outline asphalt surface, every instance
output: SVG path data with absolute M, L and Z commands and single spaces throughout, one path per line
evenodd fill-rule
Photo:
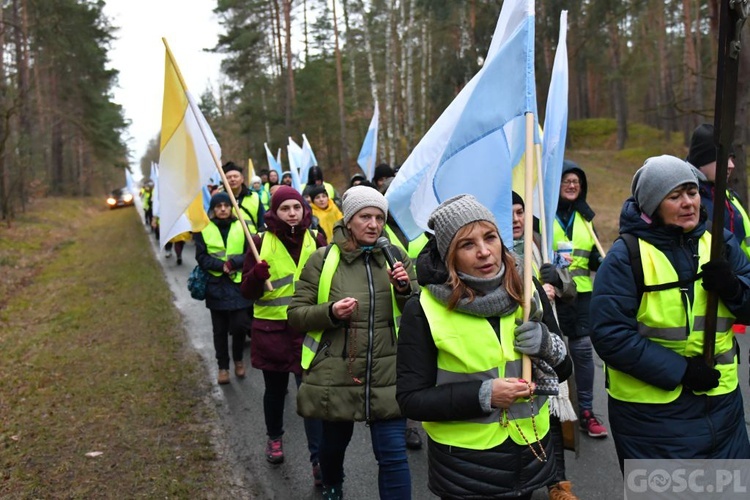
M 157 250 L 157 243 L 152 236 L 151 241 L 156 257 L 163 267 L 165 278 L 174 295 L 174 303 L 181 313 L 191 346 L 201 355 L 207 378 L 213 388 L 211 395 L 221 422 L 218 427 L 224 434 L 218 441 L 226 444 L 226 449 L 220 451 L 232 464 L 245 483 L 248 498 L 304 500 L 321 498 L 320 491 L 313 484 L 302 419 L 296 413 L 296 387 L 291 376 L 285 416 L 284 453 L 285 463 L 271 466 L 265 459 L 264 451 L 266 440 L 262 403 L 264 388 L 262 373 L 249 366 L 250 342 L 246 343 L 245 357 L 248 373 L 244 380 L 236 379 L 231 369 L 231 384 L 223 386 L 216 385 L 217 368 L 212 340 L 210 315 L 203 302 L 192 299 L 186 288 L 187 277 L 195 264 L 195 249 L 191 241 L 185 246 L 182 266 L 177 266 L 175 257 L 166 258 L 164 251 Z M 594 439 L 579 432 L 580 451 L 577 458 L 573 451 L 566 451 L 566 476 L 573 484 L 573 491 L 580 499 L 606 499 L 623 498 L 623 482 L 618 466 L 612 438 Z M 358 500 L 378 499 L 377 465 L 372 452 L 368 430 L 364 424 L 357 424 L 346 457 L 344 491 L 347 498 Z M 427 471 L 426 448 L 408 452 L 412 481 L 412 497 L 416 500 L 438 498 L 427 489 Z M 594 411 L 609 429 L 601 359 L 595 355 L 596 373 Z M 748 385 L 748 351 L 750 335 L 739 335 L 741 354 L 740 377 L 745 406 L 746 423 L 750 408 L 750 389 Z M 536 491 L 533 500 L 547 499 L 547 491 Z

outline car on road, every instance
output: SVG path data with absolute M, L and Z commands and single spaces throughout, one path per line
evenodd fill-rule
M 121 188 L 111 191 L 107 198 L 106 202 L 110 209 L 127 206 L 134 206 L 134 199 L 133 194 L 129 192 L 128 188 Z

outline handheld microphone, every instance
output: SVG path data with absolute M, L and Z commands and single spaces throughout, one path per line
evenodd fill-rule
M 386 237 L 382 236 L 377 239 L 377 240 L 374 246 L 377 248 L 381 249 L 388 264 L 392 270 L 397 261 L 394 257 L 389 240 Z M 402 288 L 408 284 L 403 280 L 397 280 L 398 286 Z

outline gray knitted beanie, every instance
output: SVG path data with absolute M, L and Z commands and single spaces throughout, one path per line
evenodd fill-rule
M 494 215 L 471 195 L 463 194 L 451 198 L 440 204 L 432 213 L 428 221 L 428 227 L 434 231 L 437 245 L 441 258 L 445 259 L 451 243 L 457 232 L 463 227 L 473 222 L 480 221 L 488 221 L 497 226 Z
M 344 224 L 348 224 L 352 217 L 363 208 L 372 207 L 380 209 L 386 217 L 388 210 L 388 203 L 385 197 L 375 188 L 368 186 L 360 186 L 358 185 L 350 188 L 344 192 L 342 199 L 342 207 Z
M 648 158 L 640 169 L 634 175 L 631 186 L 631 191 L 641 211 L 650 217 L 654 215 L 660 204 L 672 190 L 686 183 L 699 184 L 696 176 L 690 164 L 683 160 L 669 155 Z

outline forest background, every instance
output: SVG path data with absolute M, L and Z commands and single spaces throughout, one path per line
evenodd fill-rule
M 241 162 L 252 157 L 257 168 L 267 167 L 262 143 L 267 142 L 273 151 L 305 132 L 328 179 L 341 189 L 358 169 L 355 160 L 377 101 L 380 106 L 379 160 L 398 167 L 423 135 L 482 64 L 503 2 L 494 0 L 217 0 L 215 10 L 223 29 L 216 47 L 205 48 L 222 54 L 222 84 L 200 96 L 200 106 L 222 147 L 223 158 Z M 691 131 L 701 122 L 713 122 L 717 60 L 718 0 L 546 0 L 536 2 L 536 70 L 538 107 L 542 121 L 559 28 L 560 10 L 569 10 L 568 48 L 570 76 L 568 149 L 611 149 L 612 158 L 639 166 L 648 155 L 670 153 L 684 156 Z M 103 0 L 3 0 L 0 9 L 0 215 L 9 223 L 32 199 L 49 195 L 91 196 L 121 186 L 133 153 L 144 177 L 148 177 L 150 162 L 158 160 L 158 135 L 145 151 L 129 152 L 122 136 L 128 125 L 121 107 L 112 101 L 112 89 L 117 83 L 118 69 L 107 69 L 107 52 L 118 31 L 103 14 Z M 750 104 L 750 50 L 741 50 L 735 134 L 736 171 L 729 184 L 747 199 L 746 148 L 750 135 L 747 118 Z

